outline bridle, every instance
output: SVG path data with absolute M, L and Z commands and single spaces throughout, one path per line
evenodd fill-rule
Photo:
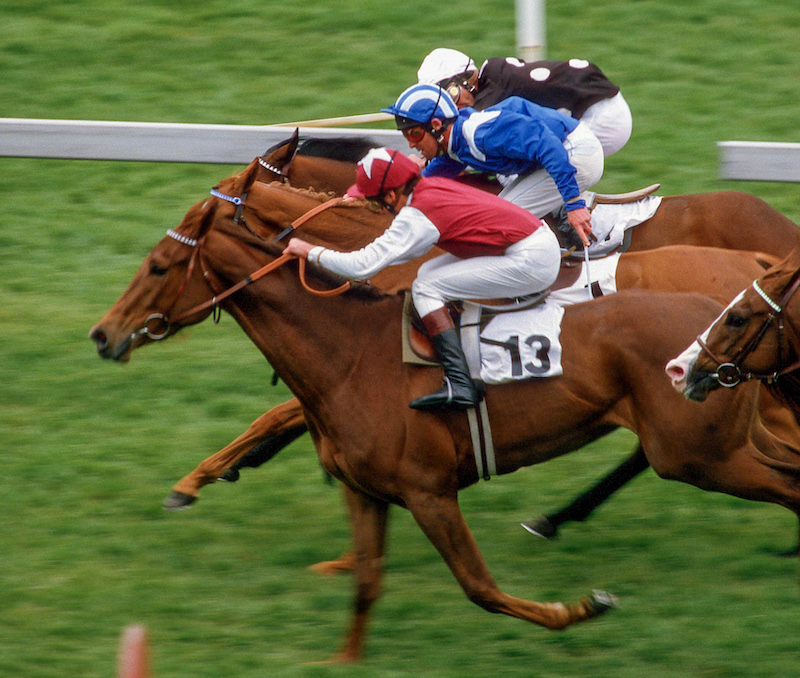
M 788 342 L 784 342 L 784 311 L 788 302 L 797 291 L 800 286 L 800 271 L 798 271 L 778 302 L 773 301 L 759 285 L 757 280 L 752 283 L 753 288 L 771 309 L 758 331 L 753 337 L 739 352 L 735 359 L 728 361 L 723 361 L 714 354 L 702 338 L 698 336 L 696 340 L 701 348 L 715 363 L 717 367 L 717 371 L 709 376 L 717 381 L 722 387 L 731 388 L 736 386 L 742 381 L 747 381 L 753 379 L 772 384 L 781 376 L 796 369 L 800 363 L 800 358 L 789 366 L 781 368 L 785 358 L 784 345 Z M 761 341 L 769 328 L 775 322 L 778 334 L 778 369 L 770 373 L 743 372 L 741 366 L 745 359 L 754 351 Z M 793 334 L 798 338 L 796 332 L 788 325 Z
M 265 161 L 262 157 L 258 157 L 257 161 L 261 167 L 277 175 L 279 180 L 283 183 L 289 183 L 288 173 L 289 163 L 284 168 L 280 168 Z
M 170 228 L 165 234 L 180 243 L 193 248 L 185 276 L 179 289 L 168 310 L 164 313 L 156 312 L 149 315 L 141 328 L 132 332 L 131 339 L 143 335 L 156 342 L 167 337 L 172 326 L 198 313 L 211 309 L 214 322 L 219 322 L 220 314 L 220 303 L 245 287 L 253 283 L 296 257 L 284 254 L 252 273 L 242 280 L 221 292 L 216 292 L 210 282 L 210 272 L 205 266 L 201 257 L 201 252 L 206 239 L 205 235 L 198 239 L 193 239 Z M 186 289 L 198 261 L 203 271 L 203 277 L 213 294 L 212 298 L 195 306 L 175 317 L 171 317 L 172 311 Z M 270 242 L 278 242 L 284 237 L 321 212 L 342 202 L 342 198 L 336 197 L 326 201 L 308 211 L 296 219 Z M 325 297 L 340 295 L 352 286 L 349 280 L 333 290 L 316 290 L 310 287 L 306 280 L 306 260 L 299 257 L 299 277 L 304 288 L 313 295 Z M 232 222 L 243 225 L 252 233 L 242 216 L 247 196 L 247 191 L 241 197 L 229 196 L 213 188 L 210 192 L 213 196 L 232 203 L 237 206 Z M 156 320 L 164 330 L 159 332 L 148 327 Z

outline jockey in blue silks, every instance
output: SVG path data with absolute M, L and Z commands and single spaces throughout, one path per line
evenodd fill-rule
M 540 218 L 565 205 L 569 224 L 587 246 L 591 232 L 590 214 L 581 193 L 599 181 L 603 174 L 604 159 L 602 145 L 585 124 L 559 112 L 517 97 L 511 97 L 480 112 L 469 107 L 458 110 L 450 96 L 437 85 L 417 84 L 406 89 L 392 106 L 381 110 L 394 115 L 398 129 L 404 134 L 411 148 L 420 152 L 429 162 L 422 175 L 455 177 L 468 168 L 497 175 L 504 187 L 499 195 Z

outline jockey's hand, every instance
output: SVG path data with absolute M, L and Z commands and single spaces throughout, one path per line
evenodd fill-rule
M 587 208 L 582 208 L 566 212 L 569 224 L 578 234 L 585 247 L 589 246 L 590 242 L 589 238 L 592 233 L 592 228 L 590 214 Z
M 309 251 L 315 246 L 307 242 L 298 238 L 291 238 L 282 253 L 290 255 L 300 258 L 307 259 Z

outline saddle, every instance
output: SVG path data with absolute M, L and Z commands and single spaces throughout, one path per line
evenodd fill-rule
M 547 290 L 515 300 L 481 300 L 482 311 L 481 320 L 482 327 L 493 317 L 501 313 L 520 311 L 535 307 L 546 299 L 550 292 L 570 287 L 576 282 L 582 271 L 583 246 L 575 232 L 566 220 L 566 211 L 562 208 L 558 212 L 546 216 L 544 220 L 556 234 L 562 246 L 562 261 L 558 277 L 552 286 Z M 429 365 L 437 364 L 436 354 L 412 302 L 410 293 L 406 293 L 403 318 L 403 358 L 406 363 Z M 591 212 L 597 205 L 619 205 L 637 202 L 653 194 L 660 188 L 660 184 L 654 184 L 634 191 L 618 194 L 592 194 L 587 206 Z M 630 230 L 628 230 L 622 244 L 613 251 L 605 250 L 595 255 L 589 250 L 589 259 L 608 256 L 615 251 L 625 251 L 630 243 Z M 450 302 L 447 307 L 457 327 L 463 310 L 463 304 L 459 302 Z M 598 283 L 593 283 L 591 289 L 593 298 L 603 295 Z
M 571 287 L 577 280 L 582 270 L 579 263 L 563 259 L 557 279 L 551 287 L 543 291 L 512 300 L 508 299 L 480 300 L 481 308 L 481 327 L 485 326 L 494 316 L 504 313 L 523 311 L 535 307 L 543 302 L 552 291 Z M 410 292 L 405 293 L 403 320 L 403 358 L 405 363 L 428 365 L 439 364 L 433 345 L 424 328 L 419 315 L 414 307 Z M 461 300 L 447 303 L 447 308 L 456 326 L 460 328 L 460 321 L 464 308 Z M 593 284 L 592 289 L 593 297 L 602 296 L 602 291 Z
M 583 245 L 578 235 L 568 223 L 566 209 L 563 205 L 559 208 L 542 219 L 555 233 L 559 241 L 562 251 L 567 258 L 576 259 L 583 259 Z M 588 193 L 587 206 L 591 213 L 599 205 L 623 205 L 637 202 L 652 195 L 660 188 L 660 184 L 652 184 L 652 185 L 630 192 L 618 194 L 610 194 Z M 606 256 L 616 251 L 626 251 L 630 244 L 630 231 L 627 231 L 622 243 L 615 247 L 598 247 L 596 242 L 589 250 L 589 259 Z

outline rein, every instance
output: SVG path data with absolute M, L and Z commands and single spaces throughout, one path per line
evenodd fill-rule
M 173 323 L 177 323 L 210 308 L 214 314 L 214 322 L 218 322 L 219 318 L 218 312 L 220 303 L 245 287 L 255 282 L 295 258 L 291 255 L 283 254 L 224 291 L 182 313 L 176 318 L 170 318 L 171 312 L 185 290 L 195 267 L 200 258 L 200 253 L 206 238 L 192 239 L 170 228 L 166 234 L 175 240 L 194 249 L 187 268 L 187 272 L 176 296 L 166 313 L 153 313 L 147 317 L 142 328 L 133 332 L 133 336 L 144 335 L 155 341 L 163 339 L 167 336 Z M 337 197 L 329 200 L 313 208 L 296 219 L 272 241 L 278 241 L 287 234 L 292 232 L 318 214 L 340 203 L 342 199 Z M 332 297 L 346 292 L 352 286 L 349 280 L 333 290 L 316 290 L 310 287 L 306 279 L 306 259 L 298 259 L 300 281 L 306 291 L 314 295 L 322 297 Z M 240 223 L 241 213 L 245 205 L 247 193 L 240 197 L 229 196 L 213 189 L 209 192 L 214 196 L 235 204 L 237 208 L 233 223 Z M 153 321 L 158 321 L 165 328 L 160 332 L 150 331 L 149 326 Z M 208 272 L 204 267 L 203 274 L 208 285 Z
M 696 340 L 700 347 L 717 364 L 717 372 L 710 375 L 723 387 L 730 388 L 737 386 L 741 381 L 748 381 L 754 379 L 772 384 L 781 376 L 796 369 L 800 363 L 800 358 L 791 365 L 781 368 L 784 358 L 783 342 L 784 330 L 784 320 L 783 315 L 786 305 L 800 287 L 800 272 L 788 287 L 779 301 L 775 302 L 759 285 L 757 280 L 752 283 L 753 289 L 761 297 L 771 310 L 756 334 L 740 351 L 736 359 L 729 361 L 724 361 L 717 357 L 699 335 Z M 773 322 L 777 322 L 778 340 L 778 369 L 771 373 L 742 372 L 741 366 L 744 361 L 758 346 Z

